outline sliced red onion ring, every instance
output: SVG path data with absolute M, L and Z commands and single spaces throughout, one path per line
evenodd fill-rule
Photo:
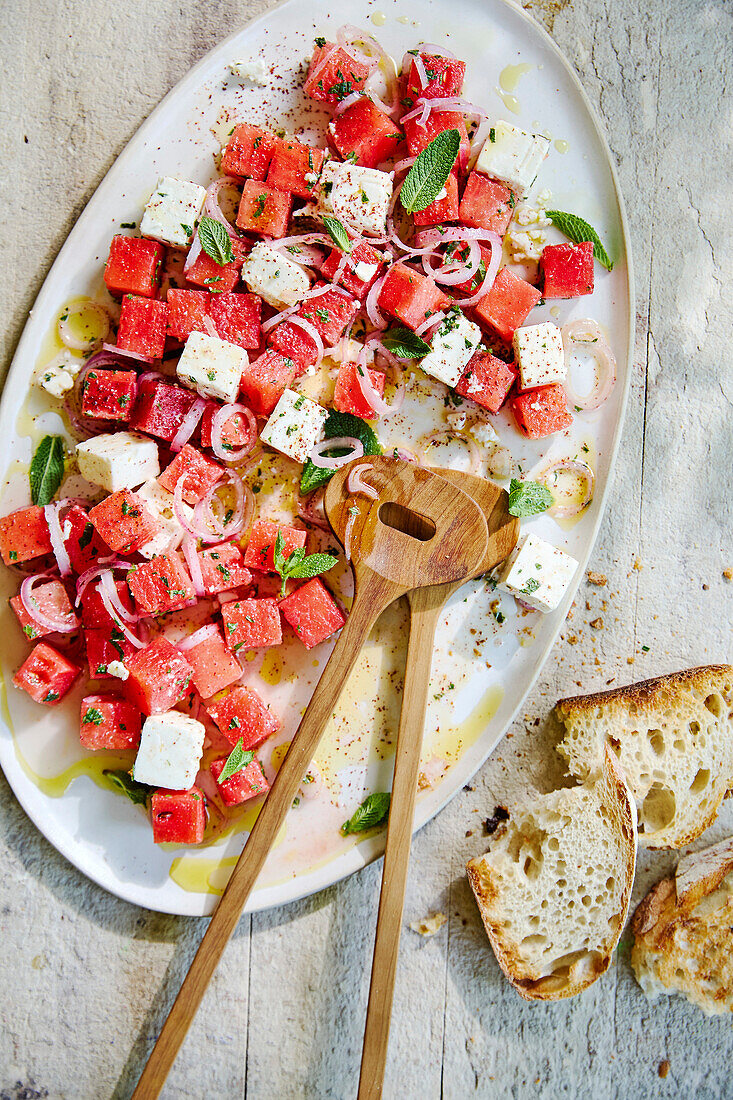
M 208 315 L 204 315 L 201 322 L 207 335 L 214 338 L 219 338 L 219 334 L 212 318 Z
M 496 240 L 491 240 L 491 258 L 484 279 L 475 294 L 461 301 L 461 307 L 465 309 L 474 305 L 484 297 L 492 287 L 499 269 L 502 255 L 502 244 L 500 238 L 496 234 Z
M 101 594 L 106 593 L 109 605 L 114 609 L 115 616 L 124 620 L 129 623 L 135 623 L 139 620 L 140 616 L 135 612 L 128 611 L 121 602 L 114 580 L 113 572 L 111 568 L 107 568 L 101 572 L 97 589 Z
M 202 251 L 201 244 L 197 234 L 195 234 L 191 245 L 188 251 L 183 270 L 184 275 L 187 275 L 199 257 Z
M 432 277 L 435 281 L 444 285 L 457 285 L 471 280 L 478 269 L 481 259 L 480 249 L 476 241 L 471 240 L 467 242 L 469 254 L 467 260 L 457 260 L 452 257 L 441 257 L 442 263 L 438 268 L 433 267 L 431 260 L 433 255 L 427 254 L 422 256 L 422 265 L 426 275 Z
M 194 589 L 198 598 L 205 596 L 205 588 L 200 560 L 199 560 L 196 541 L 192 536 L 186 535 L 182 542 L 182 549 L 183 555 L 189 570 Z
M 425 99 L 421 98 L 417 100 L 417 105 L 413 110 L 402 116 L 402 123 L 421 116 L 417 124 L 423 125 L 431 111 L 440 112 L 449 111 L 477 118 L 489 117 L 487 112 L 477 106 L 458 97 L 446 97 L 442 98 Z
M 359 352 L 356 364 L 356 377 L 359 388 L 364 398 L 378 416 L 398 412 L 404 400 L 405 390 L 405 384 L 400 374 L 398 381 L 398 391 L 392 403 L 386 402 L 376 389 L 371 379 L 367 363 L 367 346 L 365 345 Z
M 353 528 L 359 516 L 356 512 L 349 515 L 344 532 L 344 540 L 343 544 L 344 548 L 344 554 L 347 561 L 351 561 L 352 541 Z
M 187 518 L 183 510 L 182 494 L 184 478 L 179 479 L 175 486 L 174 497 L 174 508 L 176 516 L 188 532 L 208 543 L 231 537 L 240 533 L 248 523 L 254 510 L 254 496 L 251 490 L 234 470 L 228 468 L 226 475 L 235 493 L 235 505 L 228 520 L 223 521 L 214 513 L 214 501 L 218 499 L 216 494 L 223 486 L 222 482 L 215 484 L 195 506 L 192 523 Z
M 455 439 L 466 446 L 469 456 L 469 473 L 475 474 L 479 472 L 481 463 L 481 456 L 477 445 L 475 441 L 458 429 L 441 429 L 432 433 L 425 438 L 424 445 L 426 449 L 443 438 Z
M 590 502 L 593 496 L 595 477 L 594 473 L 590 466 L 577 460 L 568 458 L 556 461 L 546 468 L 538 478 L 551 491 L 548 481 L 554 472 L 568 471 L 577 475 L 585 485 L 581 501 L 566 505 L 554 503 L 548 510 L 548 514 L 561 518 L 571 517 L 580 513 Z
M 370 499 L 375 500 L 379 498 L 379 492 L 375 487 L 370 485 L 363 480 L 365 472 L 373 468 L 370 463 L 365 463 L 354 466 L 350 472 L 347 481 L 347 492 L 357 494 L 361 493 Z
M 315 343 L 317 357 L 314 366 L 318 366 L 322 359 L 324 354 L 324 346 L 322 338 L 318 331 L 312 323 L 306 319 L 296 316 L 291 316 L 289 323 L 302 329 Z
M 63 318 L 58 321 L 58 335 L 65 347 L 77 351 L 88 351 L 100 345 L 108 334 L 110 327 L 110 317 L 108 311 L 99 303 L 92 301 L 87 301 L 67 308 Z M 81 314 L 87 311 L 97 314 L 102 323 L 102 331 L 100 336 L 93 339 L 80 339 L 73 334 L 68 318 Z
M 423 336 L 427 331 L 438 327 L 438 326 L 446 317 L 445 311 L 440 311 L 432 315 L 420 324 L 416 330 L 416 335 Z
M 162 374 L 162 372 L 154 370 L 144 372 L 138 376 L 138 386 L 152 380 L 171 383 L 171 379 Z
M 426 72 L 425 65 L 422 58 L 419 53 L 413 57 L 413 63 L 415 67 L 421 90 L 422 89 L 426 88 L 429 83 L 429 79 Z
M 456 59 L 456 55 L 447 48 L 430 43 L 420 43 L 419 50 L 420 52 L 428 55 L 445 57 L 451 59 Z
M 347 96 L 343 99 L 339 101 L 335 108 L 335 113 L 338 117 L 347 110 L 365 97 L 363 91 L 356 91 Z
M 313 446 L 309 456 L 314 465 L 320 468 L 335 470 L 345 465 L 354 459 L 362 457 L 364 453 L 363 444 L 357 438 L 346 436 L 323 440 Z M 344 449 L 351 452 L 338 457 L 331 457 L 325 456 L 324 452 L 333 449 Z
M 258 438 L 256 418 L 248 407 L 242 404 L 234 403 L 221 406 L 213 416 L 211 426 L 211 447 L 217 458 L 229 462 L 239 462 L 251 452 Z M 223 429 L 227 421 L 235 414 L 239 414 L 247 420 L 249 432 L 249 439 L 239 449 L 229 449 L 224 446 L 222 435 Z
M 117 616 L 114 605 L 111 600 L 101 581 L 96 587 L 106 611 L 110 616 L 130 643 L 136 648 L 143 648 L 146 643 L 130 630 L 123 620 Z
M 595 359 L 598 369 L 595 383 L 590 392 L 582 396 L 577 394 L 573 389 L 568 376 L 564 384 L 565 390 L 572 404 L 579 409 L 587 411 L 596 409 L 607 400 L 615 383 L 617 366 L 615 357 L 598 323 L 592 319 L 579 319 L 563 324 L 561 331 L 567 364 L 577 346 L 591 355 Z
M 170 448 L 173 453 L 178 453 L 192 436 L 201 418 L 206 407 L 206 403 L 203 398 L 197 397 L 189 411 L 184 418 L 179 428 L 171 441 Z
M 155 360 L 153 358 L 144 356 L 132 351 L 107 343 L 103 343 L 102 348 L 111 354 L 131 359 L 135 361 L 152 365 Z
M 392 456 L 401 460 L 409 462 L 413 464 L 421 465 L 420 461 L 415 453 L 405 448 L 398 447 L 393 450 Z
M 338 46 L 353 60 L 359 64 L 366 64 L 375 69 L 381 57 L 386 56 L 382 48 L 373 36 L 352 24 L 345 24 L 338 28 L 336 38 Z M 368 53 L 363 49 L 353 47 L 357 42 L 365 44 L 375 51 L 377 56 Z
M 44 506 L 44 513 L 48 527 L 52 550 L 62 577 L 68 576 L 71 571 L 71 562 L 65 546 L 60 520 L 60 510 L 67 505 L 66 499 Z
M 374 283 L 368 292 L 365 304 L 367 315 L 370 321 L 377 329 L 382 330 L 387 327 L 387 321 L 381 312 L 377 304 L 380 293 L 388 272 L 384 272 Z
M 261 326 L 263 332 L 267 332 L 280 322 L 289 318 L 305 303 L 324 294 L 329 291 L 335 291 L 344 297 L 351 298 L 351 295 L 342 288 L 331 282 L 307 292 L 300 301 L 282 311 L 271 318 Z
M 46 615 L 41 611 L 33 594 L 33 589 L 39 581 L 47 581 L 53 579 L 47 572 L 30 576 L 26 576 L 22 582 L 19 594 L 22 605 L 33 621 L 43 629 L 59 633 L 70 633 L 79 627 L 79 621 L 75 615 L 55 616 Z
M 305 498 L 299 497 L 297 506 L 298 510 L 298 514 L 303 521 L 308 524 L 326 531 L 331 531 L 325 516 L 323 499 L 325 490 L 321 488 L 310 494 Z
M 129 570 L 131 567 L 131 563 L 122 559 L 112 559 L 99 560 L 97 564 L 88 569 L 78 577 L 76 584 L 76 592 L 75 605 L 78 606 L 80 602 L 84 592 L 91 581 L 108 569 L 110 570 L 121 569 Z
M 220 629 L 217 623 L 211 623 L 205 625 L 189 636 L 176 643 L 178 649 L 184 652 L 188 651 L 204 641 L 216 635 L 220 635 Z

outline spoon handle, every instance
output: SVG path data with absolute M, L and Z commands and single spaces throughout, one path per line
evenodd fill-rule
M 406 883 L 408 872 L 418 774 L 436 625 L 441 610 L 453 586 L 443 585 L 413 590 L 409 595 L 411 621 L 388 826 L 360 1076 L 358 1100 L 379 1100 L 382 1094 Z
M 369 572 L 357 585 L 357 598 L 273 784 L 206 931 L 133 1094 L 133 1100 L 153 1100 L 160 1092 L 227 943 L 235 929 L 248 898 L 295 797 L 346 680 L 373 625 L 381 612 L 405 590 Z

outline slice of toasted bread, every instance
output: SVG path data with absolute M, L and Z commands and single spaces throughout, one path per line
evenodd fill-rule
M 488 853 L 467 863 L 467 872 L 490 941 L 502 970 L 522 996 L 529 1000 L 555 1000 L 571 996 L 587 988 L 607 969 L 627 916 L 635 868 L 637 842 L 635 804 L 610 751 L 606 752 L 601 775 L 597 780 L 537 797 L 531 807 L 510 818 L 503 831 L 496 833 Z
M 637 802 L 640 845 L 650 848 L 679 848 L 696 838 L 714 821 L 721 801 L 733 783 L 733 666 L 704 666 L 602 693 L 559 700 L 554 712 L 564 728 L 564 735 L 557 747 L 572 775 L 584 781 L 599 773 L 605 744 L 612 748 Z
M 679 861 L 675 876 L 661 879 L 637 907 L 631 925 L 635 938 L 630 961 L 639 983 L 650 999 L 662 994 L 680 993 L 708 1014 L 720 1014 L 733 1011 L 733 855 L 733 837 L 707 849 L 684 857 Z

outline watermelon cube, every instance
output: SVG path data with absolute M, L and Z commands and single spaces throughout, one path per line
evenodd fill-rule
M 332 42 L 327 42 L 322 46 L 316 44 L 303 88 L 306 95 L 318 101 L 333 105 L 362 89 L 372 69 L 369 63 L 354 60 L 344 49 Z
M 359 309 L 358 301 L 335 290 L 328 290 L 304 304 L 297 310 L 297 315 L 308 321 L 318 332 L 326 346 L 332 346 L 341 338 L 347 326 L 351 324 Z
M 252 582 L 252 573 L 245 567 L 242 549 L 234 542 L 224 542 L 200 551 L 198 555 L 205 592 L 209 596 L 243 586 L 248 585 Z
M 291 139 L 277 139 L 277 144 L 268 168 L 267 182 L 271 187 L 283 192 L 290 192 L 304 199 L 312 199 L 324 159 L 324 151 Z
M 259 416 L 269 416 L 277 404 L 285 389 L 290 386 L 296 375 L 296 365 L 293 359 L 282 354 L 273 348 L 267 348 L 264 353 L 243 367 L 240 386 L 242 396 L 252 412 Z
M 72 570 L 79 575 L 97 563 L 97 559 L 112 555 L 111 549 L 98 534 L 89 518 L 85 509 L 75 503 L 65 514 L 62 525 L 65 549 L 70 559 Z
M 448 303 L 447 297 L 435 284 L 433 280 L 407 267 L 403 264 L 397 263 L 389 270 L 380 291 L 378 300 L 380 308 L 395 317 L 414 331 L 429 317 L 445 307 Z
M 137 375 L 132 371 L 108 370 L 89 370 L 85 377 L 82 386 L 82 414 L 93 419 L 107 419 L 122 422 L 129 421 L 137 390 Z
M 204 455 L 190 444 L 185 444 L 170 464 L 158 477 L 159 484 L 170 493 L 174 492 L 178 482 L 183 478 L 182 493 L 183 501 L 194 506 L 224 476 L 224 470 L 218 463 Z
M 293 200 L 292 195 L 269 184 L 247 179 L 244 184 L 241 199 L 236 218 L 236 225 L 245 232 L 256 233 L 276 238 L 285 237 L 292 210 Z
M 546 245 L 542 253 L 540 264 L 540 272 L 543 280 L 544 298 L 570 298 L 592 293 L 594 289 L 594 275 L 593 246 L 592 242 Z
M 449 174 L 444 188 L 445 196 L 437 199 L 422 210 L 413 214 L 413 221 L 415 226 L 433 226 L 448 222 L 458 221 L 459 215 L 458 182 L 455 174 Z
M 516 372 L 505 362 L 484 349 L 480 349 L 473 355 L 455 391 L 462 396 L 470 399 L 482 407 L 493 413 L 498 412 L 504 403 L 516 377 Z
M 231 292 L 240 280 L 240 274 L 242 259 L 235 250 L 236 260 L 221 266 L 202 249 L 186 273 L 186 278 L 189 283 L 215 293 Z
M 492 257 L 492 248 L 479 244 L 481 259 L 479 266 L 471 279 L 451 287 L 452 291 L 473 295 L 478 291 L 482 284 Z M 458 243 L 451 242 L 445 249 L 445 256 L 456 261 L 468 262 L 470 254 L 469 246 L 458 247 Z M 416 243 L 416 247 L 422 247 L 422 237 Z
M 254 349 L 259 346 L 261 334 L 261 319 L 262 299 L 254 294 L 221 292 L 210 298 L 208 311 L 220 338 L 247 349 Z
M 227 757 L 221 757 L 211 762 L 210 769 L 211 773 L 217 783 L 218 790 L 225 804 L 231 806 L 241 804 L 260 795 L 267 794 L 270 789 L 261 764 L 257 759 L 252 760 L 242 769 L 220 784 L 218 780 L 226 764 Z
M 159 521 L 146 509 L 144 499 L 128 489 L 123 489 L 112 493 L 89 511 L 89 519 L 103 541 L 114 551 L 120 553 L 133 553 L 143 546 L 157 534 L 160 528 Z
M 511 400 L 510 404 L 519 430 L 529 438 L 541 438 L 565 429 L 572 423 L 572 416 L 567 408 L 565 391 L 560 384 L 552 384 L 531 389 L 519 394 Z
M 162 788 L 155 791 L 151 799 L 151 816 L 154 843 L 158 844 L 167 843 L 183 845 L 199 844 L 203 841 L 206 822 L 206 811 L 204 794 L 194 786 L 185 791 L 175 791 Z
M 192 674 L 192 669 L 185 656 L 163 637 L 157 637 L 152 643 L 136 652 L 125 661 L 130 676 L 123 682 L 123 690 L 129 701 L 147 715 L 162 714 L 174 707 L 189 693 Z
M 86 586 L 80 599 L 82 624 L 86 629 L 109 628 L 116 622 L 106 609 L 100 593 L 100 582 L 92 582 Z M 124 581 L 115 581 L 115 587 L 118 599 L 127 612 L 133 613 L 134 607 L 130 593 Z
M 15 686 L 24 691 L 36 702 L 52 706 L 56 706 L 68 692 L 81 672 L 80 668 L 46 642 L 38 642 L 13 678 Z
M 329 140 L 342 159 L 355 155 L 355 163 L 366 167 L 375 168 L 392 157 L 403 137 L 399 127 L 383 112 L 379 110 L 369 98 L 365 97 L 338 116 L 329 124 Z
M 522 325 L 532 308 L 537 305 L 541 297 L 540 291 L 504 266 L 498 273 L 491 288 L 477 303 L 473 308 L 474 319 L 486 330 L 507 344 L 511 343 L 515 330 Z
M 423 87 L 414 58 L 410 63 L 404 97 L 411 100 L 410 107 L 418 98 L 431 99 L 460 96 L 463 86 L 466 66 L 464 62 L 454 58 L 421 52 L 420 55 L 427 78 L 427 82 Z
M 318 350 L 315 340 L 299 326 L 287 320 L 275 326 L 268 334 L 268 344 L 287 359 L 291 359 L 296 365 L 296 378 L 316 364 L 318 357 Z
M 227 647 L 219 630 L 214 634 L 203 639 L 185 651 L 186 657 L 193 671 L 193 684 L 201 697 L 206 699 L 241 679 L 243 669 Z
M 136 652 L 136 648 L 123 632 L 118 625 L 112 623 L 108 626 L 84 630 L 84 638 L 86 657 L 89 667 L 89 675 L 95 679 L 112 678 L 107 666 L 114 662 L 120 662 L 126 665 Z
M 464 172 L 467 165 L 470 153 L 470 145 L 464 116 L 456 112 L 450 111 L 432 111 L 424 123 L 420 123 L 417 116 L 402 123 L 404 129 L 410 155 L 416 156 L 425 149 L 438 134 L 450 129 L 457 129 L 462 138 L 454 171 Z
M 221 610 L 226 641 L 230 649 L 235 653 L 242 649 L 249 649 L 279 645 L 282 641 L 282 630 L 277 600 L 273 598 L 248 598 L 223 604 Z
M 249 687 L 239 686 L 234 688 L 219 700 L 207 704 L 207 711 L 225 737 L 234 745 L 242 738 L 244 750 L 250 750 L 258 746 L 280 729 L 281 723 L 256 692 Z
M 343 287 L 356 297 L 363 301 L 371 287 L 378 277 L 385 261 L 383 254 L 378 251 L 366 242 L 362 240 L 352 248 L 351 259 L 354 265 L 364 265 L 358 269 L 370 275 L 365 280 L 360 277 L 352 263 L 348 263 L 342 271 L 338 279 L 338 284 Z M 343 254 L 339 249 L 333 249 L 326 258 L 321 268 L 321 274 L 326 280 L 333 281 Z
M 248 418 L 241 412 L 236 411 L 226 417 L 221 429 L 222 447 L 226 450 L 238 449 L 250 440 L 251 430 Z M 211 448 L 211 428 L 214 417 L 222 406 L 212 401 L 205 408 L 200 425 L 200 434 L 201 446 Z
M 165 613 L 182 608 L 188 603 L 196 600 L 196 594 L 189 576 L 179 557 L 174 553 L 170 552 L 156 556 L 152 559 L 130 569 L 127 575 L 127 583 L 138 611 L 144 616 Z
M 130 294 L 151 298 L 156 297 L 160 285 L 162 265 L 165 255 L 165 248 L 159 242 L 147 239 L 130 237 L 123 235 L 115 235 L 112 240 L 104 274 L 104 280 L 108 290 L 114 296 Z
M 495 232 L 500 236 L 504 235 L 512 218 L 516 202 L 513 192 L 502 183 L 474 171 L 469 176 L 459 205 L 459 215 L 461 223 L 469 227 L 480 228 Z
M 139 710 L 126 700 L 114 693 L 99 693 L 85 696 L 82 700 L 80 711 L 80 741 L 85 748 L 95 750 L 103 749 L 115 751 L 136 749 L 140 744 L 141 716 Z
M 304 548 L 306 543 L 307 531 L 265 520 L 256 520 L 252 525 L 244 558 L 245 565 L 251 569 L 271 573 L 276 572 L 274 564 L 274 548 L 278 532 L 282 533 L 283 545 L 283 553 L 286 560 L 295 548 Z
M 40 615 L 55 619 L 73 620 L 75 616 L 67 592 L 60 580 L 54 578 L 35 586 L 29 599 L 30 604 Z M 11 598 L 9 602 L 27 639 L 36 639 L 52 633 L 52 629 L 41 626 L 27 610 L 19 595 Z
M 197 393 L 176 385 L 153 378 L 145 381 L 138 387 L 138 394 L 129 426 L 136 430 L 156 437 L 167 442 L 172 440 L 197 399 Z
M 364 419 L 375 419 L 378 415 L 360 389 L 358 372 L 362 369 L 354 362 L 344 361 L 340 366 L 335 385 L 333 403 L 335 408 L 340 412 L 350 413 Z M 367 366 L 368 373 L 373 386 L 380 396 L 384 394 L 385 375 L 381 372 Z
M 117 347 L 151 359 L 160 359 L 163 355 L 168 322 L 168 307 L 165 302 L 126 294 L 122 300 L 120 319 L 117 336 Z
M 262 181 L 266 178 L 267 170 L 278 140 L 274 135 L 258 127 L 247 124 L 240 124 L 235 127 L 222 154 L 221 169 L 222 173 L 233 177 L 242 178 L 249 177 L 254 180 Z
M 0 519 L 0 552 L 5 563 L 10 565 L 25 562 L 52 552 L 52 547 L 46 517 L 42 507 L 33 505 L 27 508 L 18 510 Z
M 280 601 L 280 608 L 286 620 L 307 648 L 312 648 L 342 628 L 346 620 L 343 613 L 319 577 L 314 577 Z
M 174 339 L 184 341 L 194 331 L 206 332 L 207 328 L 204 320 L 208 314 L 210 294 L 204 290 L 196 290 L 172 288 L 168 290 L 166 301 L 169 307 L 169 333 Z

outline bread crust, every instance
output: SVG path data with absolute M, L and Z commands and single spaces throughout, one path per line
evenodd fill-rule
M 596 707 L 605 705 L 616 700 L 630 701 L 646 707 L 662 690 L 683 687 L 696 687 L 701 690 L 710 685 L 710 679 L 724 676 L 733 677 L 733 665 L 704 665 L 668 674 L 631 684 L 588 695 L 566 697 L 557 701 L 556 708 L 560 713 L 569 717 L 590 712 Z
M 492 916 L 493 907 L 501 897 L 501 884 L 489 865 L 483 862 L 483 858 L 470 860 L 466 866 L 467 874 L 478 905 L 484 927 L 500 967 L 507 978 L 520 995 L 527 1001 L 554 1001 L 574 996 L 588 988 L 608 969 L 628 914 L 635 871 L 637 844 L 636 807 L 632 796 L 618 768 L 612 753 L 606 747 L 602 780 L 604 800 L 611 814 L 626 854 L 620 916 L 616 932 L 609 934 L 604 953 L 570 952 L 564 954 L 560 945 L 557 954 L 568 960 L 562 971 L 548 975 L 532 976 L 519 950 Z

